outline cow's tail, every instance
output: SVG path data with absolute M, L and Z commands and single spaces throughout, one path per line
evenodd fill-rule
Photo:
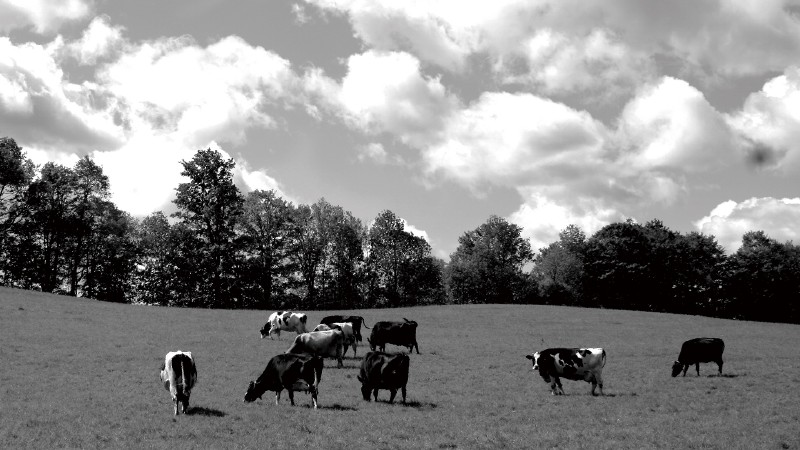
M 370 329 L 371 328 L 367 326 L 363 318 L 362 318 L 361 322 L 362 324 L 366 329 Z
M 606 363 L 606 353 L 605 349 L 602 349 L 601 356 L 601 367 L 604 367 Z

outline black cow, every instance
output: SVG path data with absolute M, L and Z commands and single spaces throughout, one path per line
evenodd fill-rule
M 672 370 L 672 377 L 676 377 L 682 370 L 684 377 L 689 367 L 694 364 L 696 367 L 697 374 L 699 377 L 699 363 L 715 362 L 718 366 L 719 374 L 721 374 L 723 363 L 722 356 L 724 349 L 724 343 L 722 339 L 716 338 L 696 338 L 684 342 L 677 360 L 673 363 Z
M 358 342 L 362 342 L 361 328 L 362 324 L 367 329 L 371 329 L 365 323 L 363 317 L 359 316 L 332 315 L 324 318 L 320 321 L 320 324 L 324 324 L 330 326 L 335 323 L 339 323 L 350 322 L 353 327 L 353 333 L 355 338 Z
M 384 352 L 386 344 L 390 344 L 408 347 L 410 354 L 415 347 L 419 355 L 419 350 L 416 338 L 417 322 L 403 318 L 405 322 L 400 322 L 384 321 L 376 322 L 372 329 L 371 335 L 368 339 L 371 350 L 378 348 Z
M 274 391 L 276 395 L 276 405 L 278 404 L 282 390 L 287 389 L 291 404 L 294 405 L 294 391 L 311 392 L 313 407 L 317 408 L 318 387 L 324 365 L 321 357 L 292 354 L 279 354 L 272 358 L 259 378 L 255 381 L 250 382 L 244 398 L 244 402 L 251 402 L 259 398 L 267 391 Z
M 406 389 L 409 373 L 410 358 L 405 353 L 395 354 L 390 354 L 382 352 L 373 351 L 367 353 L 361 364 L 360 373 L 357 378 L 362 384 L 361 390 L 364 400 L 370 401 L 370 393 L 372 392 L 377 402 L 379 389 L 390 389 L 390 396 L 389 403 L 393 403 L 398 389 L 401 390 L 403 404 L 406 402 Z

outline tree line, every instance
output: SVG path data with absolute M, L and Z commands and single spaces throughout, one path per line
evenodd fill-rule
M 36 168 L 12 138 L 1 138 L 0 143 L 0 285 L 120 302 L 197 307 L 275 309 L 342 309 L 456 303 L 530 303 L 645 310 L 800 323 L 797 299 L 800 292 L 800 246 L 775 241 L 759 231 L 745 233 L 741 249 L 728 257 L 712 235 L 673 232 L 656 219 L 643 225 L 630 221 L 607 225 L 588 238 L 579 227 L 571 225 L 560 233 L 559 240 L 535 253 L 520 227 L 494 215 L 476 229 L 463 233 L 448 263 L 434 256 L 428 242 L 406 230 L 402 219 L 385 209 L 369 225 L 323 198 L 310 205 L 289 203 L 274 191 L 255 190 L 244 195 L 233 183 L 234 162 L 213 149 L 199 150 L 190 161 L 182 161 L 184 176 L 189 180 L 176 186 L 175 213 L 168 216 L 159 211 L 139 220 L 122 211 L 111 202 L 109 180 L 92 160 L 84 156 L 72 168 L 50 162 Z

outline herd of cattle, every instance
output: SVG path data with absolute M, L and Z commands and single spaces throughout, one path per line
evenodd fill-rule
M 323 369 L 323 358 L 336 358 L 339 369 L 343 366 L 342 358 L 351 346 L 355 358 L 358 342 L 362 342 L 361 327 L 369 328 L 361 316 L 327 316 L 312 332 L 307 329 L 308 318 L 305 314 L 283 311 L 272 313 L 261 331 L 261 338 L 279 336 L 281 331 L 297 332 L 297 336 L 287 351 L 273 357 L 257 380 L 250 381 L 244 398 L 244 402 L 252 402 L 268 391 L 274 392 L 277 405 L 283 390 L 287 390 L 290 402 L 294 406 L 294 392 L 311 393 L 313 407 L 317 409 L 317 395 Z M 371 350 L 363 358 L 357 378 L 360 382 L 363 399 L 369 402 L 371 393 L 377 402 L 379 389 L 389 390 L 392 404 L 399 389 L 405 404 L 410 361 L 407 353 L 385 353 L 386 344 L 407 347 L 410 354 L 414 348 L 420 354 L 416 338 L 417 323 L 404 318 L 403 322 L 380 321 L 374 324 L 368 341 Z M 591 394 L 596 395 L 596 387 L 603 396 L 602 370 L 606 362 L 606 351 L 602 348 L 550 348 L 524 356 L 532 362 L 532 368 L 549 384 L 553 395 L 564 395 L 560 378 L 592 383 Z M 197 368 L 191 352 L 173 351 L 167 354 L 161 366 L 161 379 L 172 398 L 175 416 L 188 410 L 190 393 L 197 379 Z M 682 371 L 684 377 L 690 365 L 695 365 L 699 377 L 699 363 L 715 362 L 722 374 L 724 343 L 720 338 L 695 338 L 683 343 L 678 358 L 672 366 L 672 377 L 677 376 Z

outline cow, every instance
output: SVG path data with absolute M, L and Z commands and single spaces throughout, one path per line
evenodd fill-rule
M 332 316 L 327 316 L 320 321 L 320 324 L 330 325 L 334 323 L 341 323 L 348 322 L 352 324 L 354 334 L 355 338 L 358 342 L 362 342 L 361 328 L 362 324 L 367 329 L 371 329 L 364 322 L 364 318 L 360 316 L 330 315 Z
M 419 351 L 416 336 L 417 322 L 408 320 L 404 318 L 404 322 L 381 321 L 374 324 L 368 343 L 373 351 L 379 348 L 381 351 L 385 351 L 386 344 L 390 344 L 408 347 L 410 354 L 415 347 L 418 355 Z
M 723 361 L 722 356 L 724 349 L 724 343 L 722 339 L 716 338 L 694 338 L 683 343 L 677 360 L 673 363 L 672 370 L 672 377 L 676 377 L 682 370 L 684 377 L 690 365 L 695 365 L 697 374 L 699 377 L 699 363 L 715 362 L 718 366 L 718 370 L 720 375 L 722 374 Z
M 355 336 L 353 324 L 346 322 L 344 323 L 334 323 L 330 325 L 331 329 L 338 329 L 343 332 L 344 338 L 344 342 L 343 355 L 347 353 L 349 347 L 352 346 L 354 354 L 354 358 L 356 357 L 357 349 L 357 340 Z
M 286 388 L 292 406 L 294 406 L 294 391 L 303 391 L 312 395 L 313 408 L 317 410 L 318 389 L 324 364 L 321 357 L 292 354 L 280 354 L 273 357 L 257 380 L 250 381 L 243 402 L 252 402 L 261 397 L 266 391 L 275 391 L 275 404 L 279 403 L 281 392 Z
M 296 337 L 294 343 L 285 353 L 302 354 L 324 357 L 333 357 L 337 359 L 337 367 L 343 367 L 342 357 L 343 355 L 344 335 L 342 331 L 338 330 L 330 330 L 328 331 L 319 331 L 300 334 Z
M 165 389 L 169 391 L 174 405 L 174 413 L 177 417 L 182 411 L 185 415 L 188 410 L 191 391 L 197 380 L 197 372 L 195 363 L 191 353 L 178 350 L 167 353 L 165 359 L 162 363 L 160 369 L 160 377 Z
M 293 331 L 298 333 L 298 335 L 307 332 L 306 323 L 307 325 L 307 318 L 306 314 L 299 313 L 295 313 L 288 311 L 281 311 L 279 312 L 273 312 L 269 317 L 267 322 L 260 331 L 262 339 L 268 336 L 272 339 L 272 335 L 276 333 L 279 339 L 281 331 Z
M 406 389 L 409 373 L 410 357 L 404 353 L 394 354 L 372 351 L 367 353 L 362 362 L 357 379 L 362 383 L 361 390 L 364 400 L 370 401 L 370 393 L 373 393 L 375 401 L 377 401 L 379 389 L 390 389 L 390 396 L 389 403 L 393 403 L 398 389 L 401 390 L 403 404 L 406 402 Z
M 332 329 L 331 327 L 325 324 L 320 324 L 316 327 L 315 327 L 313 331 L 328 331 Z
M 538 371 L 543 380 L 551 385 L 552 395 L 563 395 L 564 393 L 559 377 L 577 381 L 582 380 L 592 383 L 591 395 L 596 395 L 595 388 L 599 386 L 600 395 L 604 395 L 603 390 L 602 370 L 606 362 L 606 351 L 602 348 L 551 348 L 525 356 L 533 362 L 532 370 Z

